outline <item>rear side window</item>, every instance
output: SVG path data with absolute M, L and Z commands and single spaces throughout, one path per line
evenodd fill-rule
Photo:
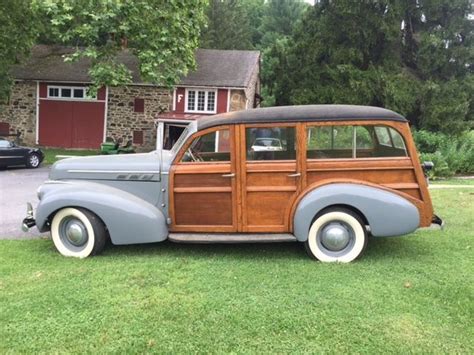
M 380 157 L 407 157 L 406 147 L 403 139 L 399 132 L 392 128 L 387 126 L 359 126 L 344 125 L 342 126 L 320 126 L 308 127 L 307 132 L 307 159 L 314 159 L 370 158 Z

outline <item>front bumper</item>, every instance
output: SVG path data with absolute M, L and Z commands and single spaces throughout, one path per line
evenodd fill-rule
M 27 216 L 24 218 L 22 223 L 22 227 L 21 227 L 23 232 L 28 232 L 30 228 L 34 227 L 36 224 L 33 213 L 33 208 L 31 204 L 32 203 L 27 203 Z

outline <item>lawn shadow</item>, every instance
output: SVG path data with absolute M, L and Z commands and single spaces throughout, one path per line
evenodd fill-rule
M 411 259 L 409 260 L 417 259 L 421 257 L 434 255 L 433 254 L 432 250 L 422 243 L 419 235 L 411 234 L 410 235 L 398 237 L 370 237 L 365 253 L 364 257 L 374 261 L 390 258 L 401 259 Z
M 308 258 L 304 250 L 302 243 L 271 243 L 207 244 L 198 244 L 176 243 L 167 241 L 157 243 L 130 245 L 108 245 L 103 254 L 105 256 L 113 256 L 126 255 L 127 257 L 160 256 L 203 258 L 219 257 L 237 259 L 299 259 Z

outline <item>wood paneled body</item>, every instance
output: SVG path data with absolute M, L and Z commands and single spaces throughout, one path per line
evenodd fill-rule
M 227 127 L 231 130 L 231 162 L 219 162 L 177 163 L 191 142 L 186 143 L 178 155 L 171 170 L 170 181 L 171 186 L 170 203 L 171 231 L 200 232 L 238 232 L 273 233 L 292 232 L 292 221 L 295 207 L 304 195 L 315 188 L 331 183 L 358 183 L 384 189 L 400 195 L 412 202 L 420 210 L 421 220 L 420 226 L 430 226 L 433 213 L 431 202 L 423 172 L 421 168 L 408 124 L 398 122 L 369 120 L 371 121 L 335 121 L 322 122 L 237 125 Z M 317 125 L 381 125 L 393 127 L 404 136 L 408 157 L 388 157 L 378 158 L 368 157 L 336 159 L 307 159 L 307 127 Z M 296 135 L 295 145 L 296 155 L 294 159 L 280 160 L 247 160 L 246 129 L 252 127 L 293 127 Z M 208 129 L 195 135 L 200 135 L 212 130 Z
M 245 175 L 244 185 L 242 183 L 243 217 L 243 231 L 250 232 L 265 232 L 269 231 L 280 232 L 288 231 L 289 219 L 289 212 L 299 190 L 299 178 L 294 176 L 297 172 L 297 167 L 296 160 L 292 162 L 276 162 L 269 164 L 268 163 L 248 162 L 244 165 L 242 175 Z

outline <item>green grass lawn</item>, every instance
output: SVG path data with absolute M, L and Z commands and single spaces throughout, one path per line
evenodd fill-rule
M 431 180 L 430 179 L 430 184 L 437 185 L 474 185 L 474 179 L 465 179 L 453 178 L 449 178 L 451 179 Z
M 445 189 L 432 191 L 437 213 L 445 219 L 447 224 L 445 231 L 421 231 L 406 237 L 371 239 L 363 259 L 351 264 L 324 264 L 308 259 L 301 244 L 233 245 L 185 245 L 168 243 L 108 248 L 102 256 L 81 260 L 65 258 L 57 254 L 50 240 L 0 241 L 0 308 L 1 330 L 0 352 L 81 352 L 252 353 L 312 352 L 351 353 L 474 353 L 474 263 L 474 193 L 469 189 Z
M 58 160 L 56 157 L 58 155 L 67 155 L 82 156 L 95 155 L 100 154 L 99 150 L 71 150 L 55 148 L 42 148 L 43 153 L 45 154 L 45 158 L 43 162 L 43 164 L 49 165 L 52 164 Z

